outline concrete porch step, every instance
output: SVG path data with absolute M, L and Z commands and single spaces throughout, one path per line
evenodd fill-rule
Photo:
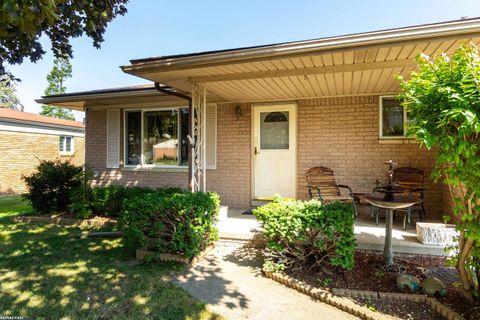
M 416 242 L 410 241 L 404 241 L 396 239 L 392 239 L 392 245 L 394 254 L 418 254 L 422 255 L 445 256 L 450 255 L 445 251 L 443 246 L 427 245 Z M 372 251 L 378 251 L 383 252 L 384 246 L 384 239 L 380 239 L 368 237 L 368 238 L 361 235 L 356 234 L 356 239 L 357 249 L 361 250 Z
M 241 214 L 248 209 L 238 209 L 221 206 L 217 226 L 219 230 L 220 243 L 230 242 L 247 244 L 252 242 L 257 244 L 262 243 L 258 235 L 261 230 L 260 225 L 253 215 Z M 394 226 L 392 243 L 394 253 L 399 254 L 414 254 L 444 256 L 448 256 L 443 246 L 429 245 L 422 244 L 418 242 L 415 229 L 411 228 L 403 230 L 401 223 Z M 381 224 L 377 226 L 369 216 L 356 218 L 355 227 L 355 235 L 357 242 L 357 248 L 360 250 L 383 252 L 384 243 L 385 227 Z
M 439 246 L 424 245 L 420 244 L 419 245 L 405 244 L 400 242 L 393 245 L 393 250 L 394 254 L 404 255 L 408 255 L 412 254 L 417 255 L 446 256 L 448 256 L 443 247 Z M 253 236 L 237 234 L 220 234 L 219 239 L 216 243 L 216 245 L 223 246 L 239 246 L 252 245 L 257 246 L 264 245 L 265 241 L 262 239 L 254 238 Z M 358 250 L 372 251 L 379 252 L 383 252 L 384 246 L 384 242 L 373 242 L 370 240 L 366 240 L 359 237 L 357 237 L 356 248 Z
M 222 247 L 254 247 L 259 248 L 263 247 L 266 243 L 262 240 L 254 239 L 246 239 L 248 240 L 241 239 L 225 238 L 221 238 L 215 242 L 215 246 Z
M 250 203 L 251 206 L 254 207 L 258 207 L 266 204 L 272 202 L 271 200 L 266 200 L 252 199 Z

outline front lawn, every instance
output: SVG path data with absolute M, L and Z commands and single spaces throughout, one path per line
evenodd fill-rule
M 22 316 L 28 319 L 112 319 L 140 319 L 144 318 L 165 319 L 220 319 L 205 309 L 205 305 L 195 300 L 182 290 L 169 282 L 169 274 L 182 268 L 174 264 L 136 264 L 131 255 L 124 249 L 120 239 L 78 238 L 81 233 L 95 228 L 68 227 L 52 225 L 12 223 L 10 217 L 31 210 L 30 206 L 18 196 L 0 196 L 0 317 L 11 316 Z

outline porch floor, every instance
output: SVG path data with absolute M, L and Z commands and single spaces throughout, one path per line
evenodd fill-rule
M 253 215 L 241 214 L 250 209 L 244 209 L 230 208 L 221 206 L 218 225 L 219 231 L 219 235 L 221 239 L 243 240 L 249 240 L 254 238 L 255 234 L 261 231 L 261 227 Z M 405 254 L 417 254 L 443 256 L 447 255 L 443 246 L 427 245 L 418 243 L 415 226 L 407 226 L 407 230 L 403 230 L 401 218 L 394 222 L 393 237 L 392 242 L 394 253 Z M 354 230 L 357 242 L 357 248 L 362 250 L 383 251 L 383 247 L 385 238 L 385 227 L 384 220 L 380 220 L 378 227 L 365 209 L 360 211 L 355 223 Z M 428 221 L 431 222 L 441 222 L 439 221 Z

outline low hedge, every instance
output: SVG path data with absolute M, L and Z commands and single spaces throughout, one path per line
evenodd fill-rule
M 153 192 L 147 192 L 124 200 L 123 207 L 118 222 L 124 232 L 124 240 L 127 247 L 134 249 L 142 247 L 162 253 L 180 254 L 189 259 L 197 255 L 209 244 L 218 239 L 218 232 L 215 226 L 218 215 L 220 201 L 217 193 L 193 193 L 186 191 L 176 191 L 170 190 L 157 190 Z
M 158 189 L 143 187 L 130 187 L 113 185 L 102 187 L 91 187 L 88 181 L 85 184 L 75 190 L 70 195 L 70 203 L 69 208 L 76 216 L 78 218 L 86 219 L 93 215 L 114 218 L 118 218 L 126 200 L 148 193 L 165 194 L 169 194 L 182 191 L 178 188 L 168 187 L 156 188 Z
M 262 226 L 263 233 L 267 241 L 267 259 L 266 266 L 276 271 L 286 268 L 296 269 L 320 267 L 325 264 L 346 269 L 354 268 L 355 239 L 353 230 L 354 220 L 352 214 L 351 206 L 339 202 L 322 205 L 316 199 L 307 202 L 297 201 L 290 201 L 278 198 L 271 202 L 252 211 Z
M 112 186 L 100 187 L 93 187 L 91 190 L 91 194 L 89 202 L 89 208 L 94 215 L 105 216 L 114 218 L 119 216 L 124 204 L 127 199 L 132 199 L 139 196 L 150 193 L 155 193 L 159 195 L 171 194 L 182 191 L 178 188 L 165 187 L 156 189 L 143 187 L 130 187 L 111 185 Z

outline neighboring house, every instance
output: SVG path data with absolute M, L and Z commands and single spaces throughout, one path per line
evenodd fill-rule
M 419 53 L 431 54 L 451 53 L 463 43 L 469 41 L 478 43 L 480 39 L 480 19 L 469 19 L 456 21 L 280 44 L 132 60 L 130 64 L 122 67 L 124 72 L 152 81 L 151 85 L 73 93 L 41 98 L 38 102 L 84 110 L 86 114 L 86 162 L 98 173 L 95 183 L 99 185 L 117 184 L 152 186 L 172 185 L 195 190 L 213 190 L 220 194 L 223 204 L 235 207 L 246 207 L 277 194 L 287 197 L 307 199 L 305 173 L 308 168 L 319 165 L 330 167 L 336 172 L 338 183 L 350 185 L 357 192 L 371 191 L 377 179 L 385 180 L 388 167 L 384 162 L 392 159 L 402 166 L 420 167 L 429 175 L 434 163 L 434 153 L 421 148 L 411 139 L 405 137 L 406 112 L 394 97 L 400 90 L 396 74 L 407 76 L 416 66 L 414 58 Z M 440 217 L 448 203 L 446 189 L 428 180 L 426 184 L 426 205 L 430 216 Z M 162 134 L 168 134 L 176 142 L 164 144 L 176 148 L 175 156 L 162 163 L 153 160 L 155 149 L 163 145 Z M 195 141 L 194 147 L 190 147 L 190 141 Z
M 81 122 L 52 118 L 31 113 L 12 110 L 0 107 L 0 156 L 2 160 L 0 164 L 0 194 L 7 193 L 21 193 L 27 190 L 21 176 L 32 174 L 40 160 L 52 160 L 56 159 L 69 160 L 73 163 L 79 165 L 84 165 L 84 126 Z
M 165 160 L 175 161 L 177 158 L 177 151 L 178 139 L 169 139 L 164 141 L 163 141 L 153 145 L 153 160 L 156 164 L 160 161 Z

